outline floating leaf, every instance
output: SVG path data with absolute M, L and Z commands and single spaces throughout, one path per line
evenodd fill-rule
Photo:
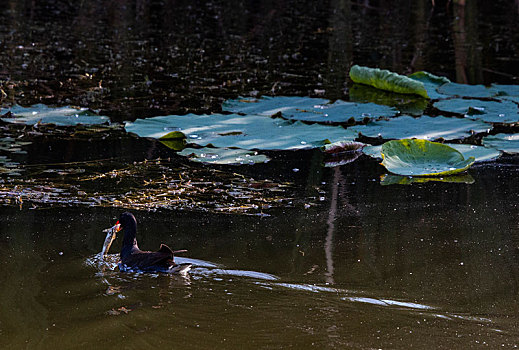
M 160 138 L 172 131 L 179 131 L 186 135 L 188 143 L 193 143 L 203 146 L 212 145 L 213 147 L 250 149 L 279 150 L 307 149 L 320 147 L 327 143 L 341 141 L 353 140 L 357 135 L 354 131 L 337 126 L 309 125 L 299 122 L 291 122 L 277 118 L 266 118 L 262 116 L 249 115 L 243 116 L 235 114 L 227 115 L 216 114 L 212 115 L 197 115 L 191 114 L 183 116 L 170 115 L 137 120 L 133 122 L 125 122 L 125 129 L 142 137 Z
M 310 109 L 317 105 L 321 105 L 329 103 L 331 101 L 325 99 L 304 97 L 288 96 L 278 96 L 276 97 L 264 96 L 259 99 L 250 97 L 248 98 L 239 97 L 238 99 L 234 99 L 226 100 L 222 105 L 222 110 L 235 113 L 251 114 L 256 115 L 271 116 L 277 113 L 287 110 L 292 110 L 299 109 L 303 110 Z
M 366 145 L 364 144 L 359 142 L 349 141 L 340 141 L 333 143 L 327 144 L 322 147 L 323 152 L 327 153 L 328 154 L 339 154 L 349 152 L 355 152 L 362 151 L 362 148 Z
M 402 113 L 414 115 L 422 115 L 428 104 L 428 100 L 416 95 L 401 94 L 385 91 L 361 84 L 353 84 L 349 91 L 350 100 L 354 102 L 373 103 L 397 108 Z
M 395 116 L 398 112 L 395 108 L 369 103 L 359 103 L 347 102 L 339 100 L 333 103 L 327 100 L 305 97 L 262 97 L 261 99 L 243 98 L 236 100 L 229 100 L 223 103 L 222 109 L 230 112 L 271 116 L 279 112 L 283 118 L 308 122 L 329 123 L 344 123 L 351 120 L 358 121 L 368 118 L 389 117 Z
M 510 154 L 514 154 L 519 153 L 519 133 L 513 134 L 507 134 L 499 133 L 501 134 L 487 136 L 482 139 L 482 143 L 487 147 L 492 147 Z
M 455 174 L 467 170 L 475 161 L 474 157 L 465 158 L 460 152 L 450 147 L 440 143 L 417 139 L 406 139 L 402 140 L 394 140 L 383 143 L 381 152 L 383 159 L 382 164 L 390 172 L 398 175 L 415 176 L 438 176 Z
M 478 98 L 489 98 L 495 96 L 499 92 L 494 88 L 489 88 L 483 85 L 473 85 L 454 83 L 445 84 L 438 88 L 438 93 L 453 96 L 465 97 Z
M 504 100 L 509 101 L 511 101 L 517 104 L 519 104 L 519 96 L 515 96 L 501 95 L 503 96 L 498 96 L 497 98 L 502 101 Z
M 325 167 L 333 167 L 342 165 L 353 162 L 355 160 L 362 154 L 362 150 L 365 144 L 358 142 L 344 141 L 341 141 L 329 144 L 322 147 L 322 151 L 326 154 L 325 163 Z
M 382 185 L 393 185 L 397 184 L 402 185 L 408 185 L 414 183 L 438 182 L 455 183 L 460 183 L 471 184 L 475 182 L 474 178 L 469 174 L 454 175 L 442 177 L 419 177 L 405 176 L 390 174 L 386 174 L 382 176 L 380 183 Z
M 407 76 L 410 78 L 419 81 L 423 83 L 429 97 L 433 99 L 445 98 L 447 95 L 442 94 L 438 93 L 437 89 L 442 85 L 450 83 L 450 80 L 445 77 L 440 77 L 424 71 L 418 71 Z
M 464 158 L 474 157 L 476 162 L 483 162 L 497 159 L 501 154 L 501 152 L 493 148 L 489 148 L 481 146 L 472 145 L 466 144 L 458 144 L 446 143 L 444 144 L 457 150 L 463 154 Z M 382 159 L 381 151 L 382 145 L 376 146 L 365 146 L 362 151 L 365 154 L 373 158 Z
M 61 125 L 94 124 L 100 124 L 109 122 L 109 118 L 105 116 L 100 116 L 85 108 L 63 107 L 51 107 L 41 104 L 37 104 L 30 107 L 24 107 L 17 105 L 7 109 L 0 109 L 0 115 L 9 112 L 14 116 L 1 118 L 3 121 L 13 123 L 26 124 L 31 125 L 39 123 Z
M 474 99 L 448 99 L 435 102 L 433 106 L 441 111 L 461 114 L 471 119 L 478 119 L 486 122 L 499 123 L 514 123 L 519 121 L 519 109 L 517 105 L 510 101 L 503 101 L 499 102 L 493 101 L 485 101 Z
M 499 95 L 514 96 L 519 97 L 519 85 L 509 85 L 493 84 L 491 85 L 492 89 L 497 90 L 497 94 Z
M 167 146 L 167 147 L 176 151 L 180 151 L 181 150 L 185 147 L 186 143 L 186 135 L 183 133 L 179 131 L 173 131 L 159 138 L 159 141 L 163 144 Z
M 464 158 L 468 158 L 473 157 L 475 158 L 475 162 L 482 162 L 494 160 L 501 156 L 501 152 L 493 148 L 489 148 L 481 146 L 472 145 L 466 144 L 451 144 L 445 144 L 457 150 L 463 154 Z
M 356 65 L 351 67 L 349 74 L 352 82 L 368 85 L 383 90 L 406 94 L 415 94 L 429 99 L 429 97 L 423 83 L 421 82 L 393 72 L 376 68 L 363 67 Z
M 211 164 L 230 165 L 237 165 L 263 163 L 268 162 L 271 158 L 253 151 L 249 151 L 240 149 L 216 148 L 210 148 L 206 147 L 201 149 L 187 148 L 177 154 L 187 157 L 192 161 Z
M 441 138 L 448 140 L 460 139 L 469 136 L 474 132 L 487 132 L 489 129 L 489 125 L 481 121 L 458 118 L 449 118 L 441 116 L 436 117 L 424 116 L 418 118 L 414 118 L 409 116 L 402 116 L 386 120 L 371 122 L 365 125 L 355 126 L 348 129 L 362 134 L 369 137 L 381 137 L 385 139 L 393 139 L 414 138 L 434 140 Z

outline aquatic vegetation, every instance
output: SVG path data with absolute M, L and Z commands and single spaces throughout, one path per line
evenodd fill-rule
M 238 165 L 262 163 L 268 162 L 270 158 L 257 152 L 239 149 L 215 148 L 204 147 L 199 149 L 191 148 L 186 148 L 181 151 L 178 154 L 186 157 L 192 161 L 209 164 L 232 165 Z
M 24 107 L 17 105 L 4 109 L 4 108 L 0 110 L 0 114 L 4 114 L 0 119 L 6 122 L 32 125 L 37 124 L 73 125 L 82 124 L 101 124 L 109 122 L 109 118 L 105 116 L 100 116 L 86 108 L 64 107 L 51 107 L 41 104 L 37 104 L 29 107 Z
M 350 68 L 349 76 L 353 82 L 368 85 L 383 90 L 404 94 L 415 94 L 426 98 L 430 98 L 424 85 L 422 82 L 387 70 L 383 70 L 376 68 L 363 67 L 355 65 Z
M 134 133 L 141 137 L 148 137 L 160 139 L 172 131 L 179 131 L 186 135 L 186 142 L 204 146 L 210 145 L 217 148 L 237 148 L 249 150 L 289 150 L 317 148 L 327 143 L 354 139 L 358 135 L 353 131 L 339 126 L 311 125 L 300 122 L 291 122 L 278 118 L 271 118 L 255 115 L 245 115 L 231 114 L 195 115 L 191 114 L 184 116 L 170 115 L 137 120 L 133 122 L 125 122 L 125 129 L 129 132 Z
M 453 96 L 463 97 L 478 98 L 489 98 L 494 96 L 498 94 L 498 90 L 491 87 L 487 87 L 483 85 L 473 85 L 454 83 L 448 83 L 438 88 L 438 92 L 442 94 Z
M 382 145 L 381 153 L 383 160 L 381 164 L 389 171 L 394 174 L 409 176 L 442 176 L 456 174 L 467 170 L 475 161 L 474 157 L 465 158 L 461 153 L 453 148 L 443 144 L 419 139 L 391 140 Z
M 381 177 L 380 184 L 385 186 L 390 185 L 409 185 L 415 183 L 439 182 L 448 183 L 471 184 L 475 182 L 474 178 L 469 174 L 458 174 L 447 176 L 406 176 L 391 174 L 386 174 Z
M 156 159 L 125 165 L 108 161 L 80 162 L 68 165 L 42 166 L 42 168 L 30 167 L 30 180 L 13 178 L 8 181 L 0 182 L 0 203 L 27 206 L 35 208 L 53 206 L 90 206 L 128 208 L 147 210 L 181 210 L 185 209 L 220 212 L 234 212 L 248 214 L 259 214 L 266 209 L 291 205 L 292 183 L 278 183 L 268 180 L 258 180 L 230 172 L 221 171 L 214 169 L 182 166 L 163 159 Z M 100 172 L 103 168 L 112 170 Z
M 476 162 L 482 162 L 494 160 L 500 157 L 502 153 L 498 150 L 494 148 L 490 148 L 486 147 L 467 144 L 463 144 L 445 143 L 445 145 L 455 149 L 463 154 L 464 158 L 474 157 Z M 368 145 L 363 148 L 363 153 L 371 157 L 378 159 L 382 159 L 381 150 L 383 145 L 373 146 Z
M 519 122 L 519 109 L 518 105 L 511 101 L 505 100 L 499 101 L 488 101 L 473 99 L 457 99 L 447 99 L 438 101 L 433 104 L 433 106 L 441 111 L 455 113 L 462 115 L 470 119 L 480 120 L 491 123 L 514 123 Z
M 519 153 L 519 134 L 507 134 L 501 133 L 496 135 L 490 135 L 483 138 L 482 141 L 483 145 L 487 147 L 491 147 L 502 151 L 511 154 L 515 154 Z
M 305 97 L 271 97 L 265 96 L 259 99 L 253 98 L 239 98 L 235 100 L 228 100 L 223 103 L 222 110 L 237 113 L 244 113 L 250 115 L 279 116 L 285 119 L 328 124 L 353 122 L 368 119 L 383 117 L 393 117 L 399 112 L 394 108 L 372 103 L 357 103 L 338 100 L 332 103 L 327 100 Z
M 391 139 L 416 138 L 422 139 L 435 140 L 441 138 L 447 140 L 461 139 L 472 135 L 476 133 L 486 132 L 490 129 L 489 125 L 481 121 L 457 118 L 452 118 L 440 116 L 434 117 L 424 115 L 417 118 L 409 116 L 402 116 L 386 120 L 371 122 L 365 125 L 351 127 L 350 129 L 363 135 L 374 138 Z
M 352 102 L 373 103 L 397 108 L 402 114 L 407 114 L 419 116 L 419 115 L 423 114 L 428 105 L 429 100 L 417 95 L 404 94 L 400 94 L 374 88 L 370 86 L 354 83 L 349 89 L 349 97 Z
M 425 71 L 418 71 L 407 76 L 410 78 L 419 81 L 423 83 L 428 95 L 432 99 L 438 99 L 448 97 L 447 95 L 438 92 L 438 88 L 443 85 L 450 83 L 450 80 L 445 77 L 437 76 Z
M 324 167 L 334 167 L 350 163 L 356 160 L 362 153 L 362 149 L 364 148 L 365 144 L 358 142 L 348 142 L 350 141 L 343 142 L 342 141 L 323 146 L 322 150 L 325 154 Z

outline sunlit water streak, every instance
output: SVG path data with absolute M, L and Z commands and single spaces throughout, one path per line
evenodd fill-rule
M 109 285 L 105 295 L 116 295 L 121 299 L 126 298 L 121 292 L 121 288 L 112 284 L 109 280 L 114 279 L 120 282 L 136 280 L 142 277 L 163 278 L 169 275 L 174 277 L 177 285 L 191 285 L 192 281 L 207 280 L 211 282 L 220 282 L 227 278 L 232 277 L 237 279 L 228 279 L 227 282 L 234 283 L 250 283 L 264 289 L 275 291 L 283 289 L 320 294 L 334 294 L 340 301 L 370 305 L 374 307 L 388 308 L 398 311 L 410 312 L 425 316 L 451 321 L 460 320 L 485 324 L 493 323 L 490 318 L 459 314 L 448 312 L 442 312 L 438 307 L 414 302 L 389 299 L 385 297 L 363 296 L 366 292 L 320 285 L 301 283 L 283 283 L 279 277 L 271 274 L 247 270 L 228 269 L 218 264 L 198 259 L 175 257 L 176 262 L 181 264 L 188 263 L 193 266 L 190 272 L 184 276 L 161 273 L 119 272 L 119 254 L 108 254 L 103 256 L 99 253 L 86 259 L 85 264 L 97 268 L 96 277 L 100 277 L 103 283 Z

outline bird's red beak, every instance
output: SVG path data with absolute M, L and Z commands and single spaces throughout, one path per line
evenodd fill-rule
M 119 232 L 121 230 L 121 226 L 118 220 L 115 225 L 115 232 Z

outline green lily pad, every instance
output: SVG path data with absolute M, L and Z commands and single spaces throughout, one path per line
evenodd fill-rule
M 422 115 L 428 104 L 428 100 L 422 97 L 415 95 L 401 94 L 385 91 L 361 84 L 353 84 L 349 90 L 349 97 L 352 102 L 371 103 L 393 107 L 394 107 L 400 111 L 401 113 L 415 115 Z
M 85 108 L 63 107 L 51 107 L 41 104 L 37 104 L 30 107 L 24 107 L 17 105 L 7 109 L 1 109 L 0 114 L 4 114 L 8 112 L 12 113 L 13 117 L 5 117 L 0 119 L 6 122 L 31 125 L 39 123 L 48 124 L 53 124 L 63 126 L 83 124 L 101 124 L 109 122 L 109 118 L 105 116 L 100 116 Z
M 487 147 L 492 147 L 507 153 L 511 154 L 515 154 L 519 153 L 519 133 L 513 134 L 505 134 L 501 133 L 501 134 L 487 136 L 482 139 L 482 143 Z
M 378 89 L 404 94 L 415 94 L 429 99 L 429 97 L 423 83 L 414 79 L 386 70 L 382 70 L 377 68 L 362 67 L 357 65 L 351 67 L 349 74 L 353 82 L 372 86 Z
M 474 99 L 448 99 L 435 102 L 433 106 L 441 111 L 461 114 L 471 119 L 478 119 L 486 122 L 497 123 L 512 123 L 519 122 L 519 109 L 517 105 L 510 101 L 503 101 L 499 102 L 493 101 L 485 101 Z
M 279 112 L 284 119 L 323 123 L 344 123 L 351 120 L 358 121 L 368 118 L 389 117 L 395 116 L 398 112 L 395 108 L 369 103 L 359 103 L 347 102 L 339 100 L 333 103 L 327 100 L 305 97 L 262 97 L 261 99 L 241 98 L 237 100 L 228 100 L 222 105 L 222 110 L 238 113 L 262 115 L 263 116 L 271 116 Z
M 177 154 L 187 157 L 192 161 L 209 164 L 232 165 L 237 165 L 263 163 L 268 162 L 270 158 L 257 152 L 239 149 L 217 148 L 210 148 L 206 147 L 200 149 L 186 148 Z
M 184 148 L 186 144 L 186 135 L 183 133 L 179 131 L 172 131 L 167 134 L 159 138 L 159 141 L 167 147 L 176 151 L 181 151 L 179 150 L 185 149 Z
M 414 118 L 409 116 L 402 116 L 386 120 L 371 122 L 365 125 L 355 126 L 348 129 L 362 134 L 369 137 L 381 137 L 385 139 L 396 139 L 413 138 L 433 140 L 441 138 L 448 140 L 460 139 L 469 136 L 474 132 L 487 132 L 489 129 L 489 125 L 481 121 L 458 118 L 449 118 L 441 116 L 436 117 L 424 116 L 418 118 Z
M 447 97 L 448 95 L 441 94 L 436 90 L 442 85 L 450 83 L 449 79 L 445 77 L 440 77 L 424 71 L 418 71 L 407 76 L 410 78 L 419 81 L 423 83 L 428 95 L 432 99 L 438 99 Z
M 357 135 L 354 131 L 338 126 L 328 126 L 316 124 L 310 125 L 300 122 L 291 122 L 278 118 L 267 118 L 262 116 L 250 115 L 241 116 L 236 114 L 226 115 L 219 114 L 209 115 L 197 115 L 192 114 L 183 116 L 171 115 L 137 120 L 133 122 L 125 122 L 125 128 L 127 132 L 132 132 L 142 137 L 150 137 L 159 139 L 173 131 L 179 131 L 186 135 L 186 143 L 193 143 L 202 146 L 211 146 L 221 148 L 231 148 L 273 150 L 288 150 L 317 148 L 331 142 L 344 141 L 353 141 Z
M 499 92 L 494 88 L 490 87 L 490 88 L 483 85 L 473 85 L 454 83 L 450 83 L 442 85 L 438 89 L 438 93 L 453 96 L 465 97 L 476 98 L 489 98 L 495 96 Z
M 463 154 L 464 158 L 474 157 L 476 162 L 482 162 L 494 160 L 501 156 L 501 152 L 495 148 L 491 148 L 480 146 L 465 144 L 458 144 L 446 143 L 444 144 L 457 150 Z M 362 150 L 364 154 L 376 159 L 382 159 L 381 151 L 382 145 L 374 146 L 368 145 L 370 146 L 365 146 Z
M 460 152 L 446 145 L 421 139 L 406 139 L 402 140 L 394 140 L 383 143 L 381 153 L 383 158 L 382 165 L 393 174 L 409 176 L 443 176 L 450 175 L 462 172 L 468 169 L 475 161 L 474 157 L 465 158 Z
M 475 182 L 474 178 L 469 174 L 461 174 L 442 177 L 419 177 L 405 176 L 390 174 L 386 174 L 382 176 L 380 183 L 382 185 L 407 185 L 415 183 L 438 182 L 454 183 L 458 183 L 471 184 Z

